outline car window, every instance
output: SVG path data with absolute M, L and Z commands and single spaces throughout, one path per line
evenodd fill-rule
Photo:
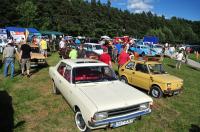
M 165 74 L 166 73 L 164 69 L 162 64 L 149 64 L 148 66 L 151 73 L 154 74 Z
M 145 64 L 141 64 L 140 63 L 136 64 L 136 71 L 139 71 L 144 73 L 148 73 L 148 69 L 146 65 Z
M 101 50 L 102 49 L 100 45 L 95 45 L 94 49 L 95 47 L 95 50 Z
M 31 47 L 31 52 L 34 53 L 40 53 L 39 47 Z
M 117 80 L 116 74 L 114 72 L 109 66 L 91 66 L 89 67 L 81 67 L 73 68 L 73 83 L 88 83 L 101 82 L 106 81 Z
M 66 65 L 64 62 L 61 62 L 57 70 L 59 74 L 63 76 Z
M 134 68 L 135 62 L 129 62 L 126 66 L 125 68 L 128 69 L 132 70 Z
M 92 45 L 88 45 L 87 49 L 90 51 L 92 51 Z
M 72 68 L 70 66 L 66 65 L 64 74 L 64 78 L 69 82 L 71 82 L 71 74 Z

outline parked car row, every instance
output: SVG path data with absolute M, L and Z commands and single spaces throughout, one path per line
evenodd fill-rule
M 97 60 L 89 59 L 79 59 L 73 60 L 69 59 L 65 59 L 60 61 L 57 65 L 49 68 L 49 74 L 53 84 L 52 90 L 54 94 L 59 94 L 60 92 L 67 101 L 75 113 L 74 117 L 76 126 L 80 131 L 84 131 L 101 128 L 109 127 L 113 128 L 118 127 L 132 123 L 136 120 L 147 114 L 151 113 L 152 109 L 153 101 L 149 96 L 132 86 L 135 86 L 142 88 L 148 91 L 152 96 L 156 98 L 160 98 L 164 94 L 175 95 L 180 93 L 183 88 L 183 80 L 177 77 L 170 75 L 165 72 L 161 63 L 152 61 L 136 61 L 130 60 L 119 69 L 119 73 L 120 81 L 117 77 L 114 71 L 106 64 Z

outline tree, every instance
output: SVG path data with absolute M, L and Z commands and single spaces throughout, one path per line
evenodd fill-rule
M 166 42 L 174 43 L 174 38 L 175 40 L 174 35 L 170 29 L 167 27 L 165 25 L 163 29 L 162 27 L 162 31 L 165 35 Z
M 151 29 L 145 34 L 149 36 L 154 36 L 158 37 L 160 42 L 163 43 L 166 41 L 165 35 L 162 31 L 161 29 Z
M 21 16 L 21 21 L 22 25 L 27 26 L 25 27 L 32 26 L 34 25 L 34 18 L 36 17 L 37 13 L 37 6 L 32 3 L 34 2 L 30 1 L 24 1 L 26 2 L 22 3 L 16 7 L 16 9 Z M 24 22 L 25 20 L 25 24 Z

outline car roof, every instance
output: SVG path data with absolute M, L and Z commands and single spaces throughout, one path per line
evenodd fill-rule
M 92 59 L 65 59 L 61 60 L 61 61 L 73 67 L 79 67 L 94 66 L 108 66 L 108 65 L 100 61 Z

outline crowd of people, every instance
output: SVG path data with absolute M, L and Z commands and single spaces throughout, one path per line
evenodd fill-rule
M 31 54 L 32 54 L 30 45 L 22 38 L 22 41 L 19 43 L 15 43 L 15 40 L 11 41 L 10 40 L 7 46 L 6 46 L 3 52 L 4 72 L 4 77 L 7 77 L 8 73 L 8 68 L 10 65 L 11 69 L 11 78 L 15 77 L 14 76 L 15 62 L 15 54 L 16 50 L 15 49 L 17 45 L 20 54 L 19 58 L 21 66 L 21 75 L 23 76 L 26 74 L 28 78 L 29 76 L 30 78 L 30 68 Z M 111 40 L 107 40 L 102 44 L 103 52 L 100 56 L 99 54 L 98 58 L 99 60 L 107 64 L 111 67 L 112 67 L 112 62 L 118 64 L 118 68 L 125 64 L 128 60 L 133 59 L 138 59 L 142 57 L 136 52 L 130 50 L 129 47 L 134 44 L 134 41 L 130 41 L 130 43 L 123 43 L 123 41 L 116 41 L 115 45 Z M 63 38 L 62 37 L 58 45 L 60 49 L 58 49 L 62 59 L 66 59 L 67 58 L 71 59 L 84 58 L 88 58 L 87 52 L 84 48 L 84 43 L 83 43 L 78 39 L 74 40 L 67 40 Z M 179 69 L 181 68 L 181 64 L 184 58 L 186 64 L 188 62 L 188 58 L 189 52 L 186 50 L 180 50 L 178 51 L 175 47 L 171 46 L 172 47 L 164 45 L 162 50 L 161 59 L 160 59 L 162 62 L 164 55 L 165 55 L 167 51 L 170 56 L 175 56 L 172 58 L 175 58 L 177 62 L 176 64 L 176 68 Z M 45 57 L 46 59 L 48 56 L 47 51 L 48 45 L 49 47 L 48 41 L 44 38 L 42 37 L 40 41 L 37 40 L 33 38 L 32 43 L 34 45 L 38 46 L 40 50 L 40 51 Z M 26 72 L 25 71 L 26 68 Z

